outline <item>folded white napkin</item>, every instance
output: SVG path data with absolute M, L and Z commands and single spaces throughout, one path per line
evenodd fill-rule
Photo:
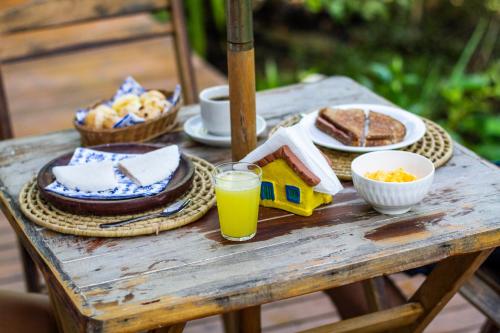
M 287 145 L 292 151 L 307 167 L 311 171 L 322 181 L 314 187 L 314 191 L 333 195 L 344 188 L 323 155 L 317 147 L 313 143 L 307 131 L 299 124 L 291 127 L 283 127 L 278 129 L 275 134 L 264 143 L 251 152 L 241 160 L 242 162 L 253 163 L 274 152 L 282 146 Z
M 153 184 L 170 177 L 176 170 L 180 162 L 180 153 L 177 145 L 172 145 L 164 148 L 158 149 L 148 153 L 120 161 L 119 165 L 119 169 L 136 183 L 141 186 L 147 186 Z
M 115 177 L 113 166 L 113 162 L 97 162 L 78 165 L 58 166 L 53 168 L 52 171 L 57 181 L 67 187 L 67 188 L 82 191 L 101 191 L 110 190 L 118 187 L 118 182 Z

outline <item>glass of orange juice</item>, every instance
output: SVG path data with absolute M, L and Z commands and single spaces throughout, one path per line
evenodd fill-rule
M 216 197 L 221 233 L 224 238 L 233 241 L 245 241 L 254 237 L 257 229 L 258 212 L 259 206 L 262 169 L 255 164 L 238 162 L 231 162 L 222 164 L 216 166 L 213 176 L 215 187 Z

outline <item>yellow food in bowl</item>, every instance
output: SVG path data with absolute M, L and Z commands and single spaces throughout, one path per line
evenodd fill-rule
M 367 172 L 364 176 L 369 179 L 378 181 L 389 182 L 409 182 L 414 181 L 418 178 L 416 176 L 406 171 L 402 168 L 400 168 L 390 171 L 379 170 L 372 172 Z

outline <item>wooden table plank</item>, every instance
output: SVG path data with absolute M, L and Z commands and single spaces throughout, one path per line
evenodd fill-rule
M 474 252 L 500 245 L 500 205 L 500 173 L 496 167 L 480 159 L 473 153 L 458 145 L 452 159 L 445 167 L 438 169 L 429 195 L 409 213 L 395 218 L 377 214 L 358 196 L 350 183 L 345 183 L 345 190 L 335 196 L 333 204 L 321 208 L 312 217 L 306 218 L 267 208 L 261 208 L 258 234 L 252 241 L 241 244 L 228 243 L 219 236 L 216 209 L 210 211 L 204 218 L 188 226 L 152 236 L 118 239 L 99 239 L 63 235 L 35 226 L 20 215 L 17 204 L 17 195 L 22 185 L 32 177 L 44 163 L 62 153 L 70 151 L 78 145 L 78 135 L 71 130 L 37 137 L 19 139 L 0 143 L 0 183 L 4 202 L 10 201 L 11 223 L 25 234 L 65 292 L 77 311 L 91 319 L 91 327 L 106 331 L 119 331 L 127 322 L 127 330 L 139 330 L 257 305 L 398 271 L 441 260 L 452 255 Z M 335 77 L 313 84 L 297 85 L 257 94 L 257 110 L 272 126 L 288 115 L 312 110 L 320 106 L 351 102 L 388 104 L 384 100 L 347 78 Z M 202 146 L 190 141 L 180 131 L 161 138 L 162 143 L 177 143 L 186 151 L 216 162 L 230 159 L 229 150 Z M 180 121 L 199 112 L 197 105 L 181 109 Z

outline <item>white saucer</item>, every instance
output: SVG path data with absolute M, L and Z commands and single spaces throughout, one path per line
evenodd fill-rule
M 212 146 L 223 147 L 229 147 L 231 144 L 231 136 L 219 136 L 211 134 L 204 128 L 202 120 L 201 115 L 197 115 L 188 119 L 184 125 L 184 130 L 187 135 L 195 141 L 208 145 Z M 257 127 L 256 131 L 257 137 L 265 131 L 267 125 L 265 119 L 260 116 L 256 116 L 256 123 Z
M 383 105 L 365 104 L 348 104 L 344 105 L 338 105 L 332 106 L 332 108 L 347 109 L 362 109 L 366 111 L 371 110 L 390 116 L 403 123 L 406 128 L 406 134 L 403 140 L 397 143 L 383 146 L 363 147 L 351 146 L 345 145 L 332 137 L 321 131 L 314 125 L 319 111 L 317 110 L 306 115 L 301 121 L 302 126 L 309 130 L 313 142 L 319 145 L 332 149 L 350 152 L 358 152 L 358 153 L 402 148 L 411 145 L 422 138 L 426 131 L 425 125 L 421 118 L 407 111 L 397 108 Z

